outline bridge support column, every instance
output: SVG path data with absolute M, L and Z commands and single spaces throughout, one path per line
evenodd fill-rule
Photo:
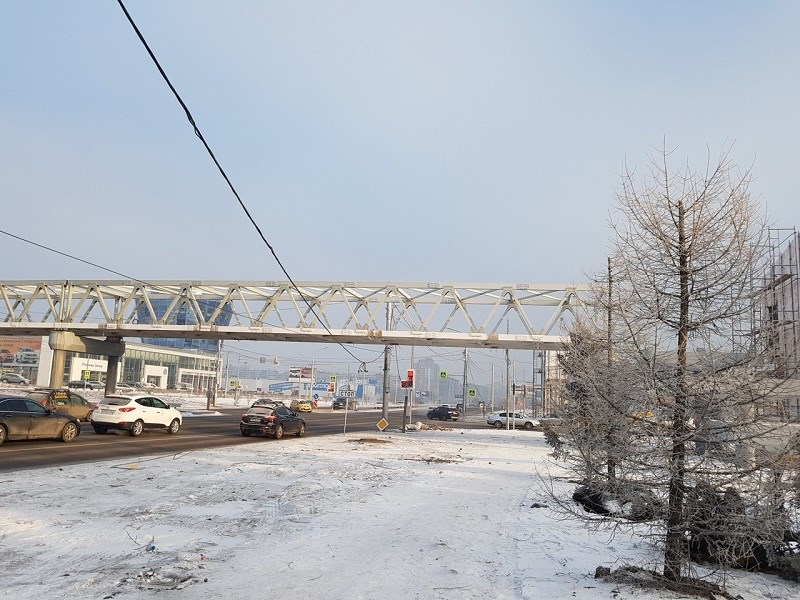
M 51 388 L 59 388 L 63 386 L 63 376 L 65 368 L 67 351 L 65 350 L 54 349 L 50 375 L 50 382 L 49 384 Z
M 113 356 L 109 355 L 107 358 L 107 364 L 105 392 L 106 395 L 115 393 L 119 367 L 120 357 L 118 356 Z
M 106 387 L 106 393 L 115 391 L 118 372 L 119 359 L 125 352 L 125 343 L 120 339 L 110 339 L 102 340 L 77 336 L 71 332 L 65 331 L 51 333 L 49 337 L 49 345 L 53 351 L 53 358 L 50 381 L 50 386 L 55 388 L 64 387 L 64 372 L 67 352 L 75 352 L 89 354 L 105 355 L 108 359 Z

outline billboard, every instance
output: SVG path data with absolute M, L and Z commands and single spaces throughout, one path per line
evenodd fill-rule
M 293 382 L 310 381 L 312 376 L 312 369 L 309 367 L 294 367 L 289 369 L 289 376 L 288 381 Z
M 40 352 L 42 347 L 42 338 L 30 336 L 12 336 L 6 337 L 4 336 L 0 338 L 0 364 L 6 365 L 29 366 L 38 365 Z

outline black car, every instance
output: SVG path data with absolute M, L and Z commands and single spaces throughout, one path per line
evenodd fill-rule
M 305 420 L 284 405 L 276 406 L 253 406 L 241 417 L 240 428 L 242 436 L 248 437 L 254 434 L 269 435 L 276 439 L 280 439 L 286 433 L 293 433 L 301 438 L 305 433 Z
M 73 380 L 75 381 L 70 381 L 67 385 L 68 388 L 79 389 L 86 389 L 90 390 L 99 389 L 105 389 L 105 383 L 97 381 L 93 381 Z
M 0 396 L 0 444 L 7 440 L 25 440 L 45 438 L 60 439 L 65 442 L 69 442 L 75 439 L 80 433 L 80 423 L 75 417 L 50 410 L 31 399 L 13 396 Z
M 455 421 L 459 419 L 460 415 L 459 411 L 446 405 L 435 407 L 428 410 L 427 417 L 429 419 L 437 419 L 443 421 Z
M 342 410 L 346 408 L 353 410 L 357 410 L 357 403 L 355 399 L 350 399 L 348 405 L 348 399 L 343 397 L 336 397 L 332 403 L 332 410 Z

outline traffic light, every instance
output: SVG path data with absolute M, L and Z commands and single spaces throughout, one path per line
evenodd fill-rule
M 407 380 L 409 384 L 408 387 L 413 387 L 414 385 L 414 378 L 415 370 L 413 369 L 408 369 L 407 372 Z

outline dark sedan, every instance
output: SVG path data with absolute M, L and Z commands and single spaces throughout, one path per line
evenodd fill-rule
M 443 421 L 456 421 L 459 419 L 460 415 L 459 411 L 446 405 L 431 408 L 427 413 L 427 419 L 437 419 Z
M 301 438 L 305 433 L 305 420 L 285 406 L 253 406 L 241 417 L 240 430 L 242 435 L 248 437 L 254 434 L 268 435 L 279 440 L 285 433 L 293 433 Z
M 75 417 L 49 410 L 31 399 L 12 396 L 0 396 L 0 445 L 7 440 L 25 440 L 45 438 L 60 439 L 65 442 L 69 442 L 75 439 L 80 433 L 80 423 Z

